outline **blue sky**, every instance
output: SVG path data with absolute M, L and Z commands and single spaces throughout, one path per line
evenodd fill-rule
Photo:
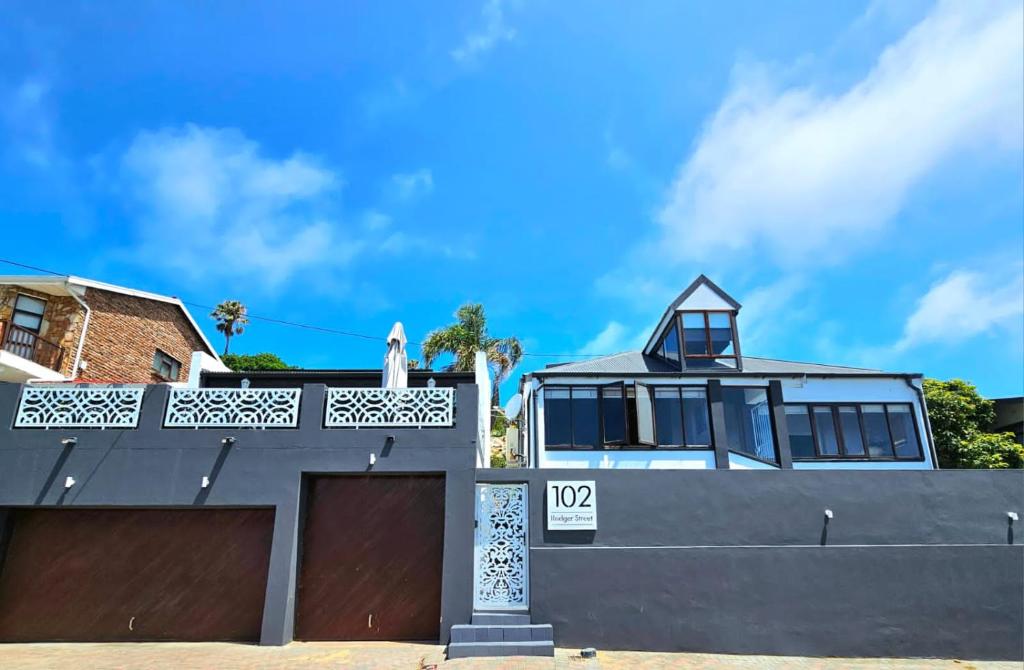
M 383 337 L 397 318 L 416 342 L 467 300 L 485 303 L 494 335 L 518 335 L 533 354 L 605 354 L 639 347 L 669 300 L 703 271 L 745 305 L 739 321 L 744 354 L 967 377 L 992 397 L 1024 392 L 1024 21 L 1020 2 L 856 2 L 618 3 L 473 0 L 435 3 L 235 2 L 6 3 L 0 37 L 0 213 L 4 258 L 207 303 L 239 298 L 256 314 Z M 382 343 L 256 322 L 234 345 L 239 352 L 275 351 L 292 364 L 314 367 L 379 366 Z M 559 359 L 530 355 L 519 373 Z

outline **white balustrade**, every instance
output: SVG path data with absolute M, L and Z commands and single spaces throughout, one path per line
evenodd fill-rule
M 324 427 L 372 428 L 389 427 L 451 427 L 454 423 L 454 393 L 452 388 L 328 388 Z
M 137 428 L 144 388 L 80 387 L 47 387 L 25 386 L 22 390 L 18 411 L 14 423 L 14 428 Z
M 250 388 L 246 389 L 224 388 L 176 388 L 171 390 L 164 419 L 164 428 L 293 428 L 298 425 L 299 405 L 302 389 L 294 388 L 277 389 L 269 388 Z

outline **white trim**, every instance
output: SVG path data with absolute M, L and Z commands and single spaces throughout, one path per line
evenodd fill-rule
M 0 381 L 25 382 L 32 380 L 48 382 L 58 382 L 65 381 L 65 377 L 58 372 L 0 348 Z M 21 374 L 8 375 L 5 371 L 9 369 L 16 371 Z
M 185 305 L 178 298 L 129 288 L 75 276 L 55 276 L 51 277 L 31 275 L 0 275 L 0 285 L 9 284 L 15 284 L 25 286 L 42 286 L 46 287 L 63 286 L 67 291 L 71 285 L 117 293 L 133 297 L 161 302 L 174 305 L 180 308 L 206 348 L 213 357 L 220 361 L 219 355 L 198 325 Z M 64 295 L 50 291 L 43 291 L 55 295 Z

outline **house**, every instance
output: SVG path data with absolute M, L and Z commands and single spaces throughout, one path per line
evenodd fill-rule
M 189 378 L 194 358 L 201 368 L 225 370 L 216 352 L 180 299 L 72 276 L 0 276 L 0 381 L 17 382 L 93 381 L 127 383 L 183 382 Z
M 921 386 L 921 375 L 753 357 L 742 353 L 739 323 L 741 304 L 702 274 L 667 307 L 643 349 L 577 362 L 553 365 L 523 376 L 520 389 L 525 400 L 518 461 L 535 468 L 748 469 L 752 468 L 813 469 L 934 469 L 936 461 Z

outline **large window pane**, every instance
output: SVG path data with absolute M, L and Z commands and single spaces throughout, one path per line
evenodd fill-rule
M 625 400 L 624 387 L 620 385 L 603 386 L 601 390 L 603 426 L 603 439 L 605 444 L 625 444 L 627 428 L 625 418 Z
M 655 404 L 656 434 L 658 446 L 680 446 L 684 445 L 682 418 L 682 410 L 679 387 L 654 388 Z
M 711 442 L 710 420 L 708 414 L 708 404 L 705 390 L 696 389 L 683 389 L 682 394 L 683 399 L 684 431 L 687 446 L 710 446 Z
M 863 456 L 865 452 L 858 414 L 856 406 L 842 406 L 838 408 L 840 426 L 845 454 L 849 456 Z
M 732 328 L 729 314 L 719 313 L 709 313 L 708 317 L 709 321 L 712 352 L 717 355 L 731 355 L 735 353 L 732 335 Z
M 568 388 L 547 388 L 544 392 L 544 410 L 545 442 L 546 446 L 568 446 L 572 444 L 570 404 L 570 392 Z
M 707 348 L 705 322 L 703 313 L 682 314 L 685 353 L 688 355 L 705 355 L 709 353 Z
M 663 356 L 670 361 L 678 364 L 680 360 L 679 343 L 677 327 L 673 325 L 666 335 L 663 344 Z
M 893 457 L 893 451 L 883 405 L 863 405 L 862 412 L 864 430 L 868 452 L 871 457 Z
M 823 456 L 839 456 L 839 451 L 838 439 L 833 419 L 832 411 L 830 407 L 815 407 L 813 410 L 819 453 Z
M 916 431 L 913 421 L 913 416 L 910 405 L 887 405 L 890 430 L 896 455 L 900 458 L 919 458 L 920 452 Z
M 639 444 L 653 446 L 655 442 L 653 417 L 654 413 L 653 400 L 649 386 L 641 384 L 635 384 L 635 392 L 637 419 L 637 436 Z
M 764 460 L 776 462 L 774 439 L 771 424 L 770 414 L 766 390 L 758 388 L 723 387 L 723 401 L 726 418 L 727 442 L 729 449 L 748 454 Z
M 796 406 L 786 406 L 785 411 L 791 451 L 793 458 L 813 458 L 815 454 L 812 431 L 807 407 L 802 405 Z
M 572 406 L 573 444 L 574 448 L 594 448 L 598 446 L 599 440 L 598 397 L 597 389 L 593 387 L 572 387 Z

